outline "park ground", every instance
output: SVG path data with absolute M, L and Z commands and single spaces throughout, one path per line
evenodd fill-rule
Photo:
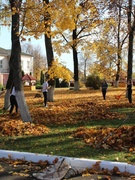
M 4 101 L 4 93 L 0 98 L 0 137 L 0 145 L 3 149 L 23 151 L 65 156 L 90 158 L 106 160 L 121 161 L 134 163 L 135 155 L 135 148 L 134 139 L 135 129 L 134 114 L 120 126 L 117 131 L 117 128 L 122 121 L 134 111 L 135 101 L 135 89 L 133 86 L 133 102 L 131 105 L 125 96 L 126 92 L 126 88 L 122 88 L 109 87 L 107 93 L 106 100 L 103 100 L 102 95 L 100 90 L 96 90 L 81 88 L 80 91 L 69 90 L 69 88 L 55 89 L 54 96 L 54 102 L 48 102 L 48 108 L 45 108 L 43 104 L 43 97 L 34 98 L 36 93 L 42 94 L 40 90 L 24 92 L 26 101 L 33 121 L 32 123 L 23 123 L 20 114 L 21 113 L 9 115 L 8 111 L 3 114 L 2 110 Z M 116 130 L 112 137 L 108 138 L 98 149 L 99 142 L 103 142 L 106 137 Z

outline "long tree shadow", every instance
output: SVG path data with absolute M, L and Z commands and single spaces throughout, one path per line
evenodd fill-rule
M 59 97 L 56 101 L 49 104 L 49 108 L 43 108 L 41 104 L 42 100 L 38 101 L 37 99 L 33 100 L 34 93 L 31 93 L 28 95 L 29 99 L 30 111 L 33 119 L 33 123 L 38 124 L 44 125 L 50 128 L 51 132 L 40 136 L 35 136 L 13 137 L 0 137 L 0 146 L 3 148 L 12 150 L 25 151 L 37 153 L 53 154 L 58 155 L 65 156 L 69 156 L 93 158 L 100 158 L 100 160 L 102 156 L 110 155 L 115 157 L 115 150 L 109 150 L 95 149 L 86 145 L 82 139 L 75 139 L 71 136 L 77 128 L 81 126 L 84 126 L 89 128 L 102 126 L 107 127 L 117 127 L 134 109 L 134 104 L 126 103 L 124 95 L 119 101 L 115 99 L 114 94 L 120 93 L 114 89 L 113 92 L 107 92 L 107 100 L 103 101 L 101 93 L 97 92 L 91 94 L 92 91 L 84 93 L 83 98 L 79 95 L 83 92 L 82 91 L 78 92 L 79 96 L 78 97 L 74 97 L 76 93 L 72 93 L 70 98 L 63 96 L 63 99 Z M 123 123 L 125 125 L 134 125 L 135 114 Z M 5 117 L 5 121 L 9 121 L 11 120 Z M 87 94 L 87 97 L 84 96 Z
M 49 134 L 44 135 L 40 136 L 25 137 L 10 139 L 6 140 L 5 142 L 9 148 L 11 150 L 24 151 L 36 153 L 41 153 L 41 151 L 45 153 L 44 154 L 63 156 L 74 157 L 82 158 L 86 157 L 85 158 L 93 159 L 93 157 L 96 159 L 101 159 L 101 157 L 109 155 L 114 156 L 112 155 L 116 153 L 116 151 L 112 150 L 108 150 L 96 149 L 89 146 L 79 139 L 75 139 L 70 137 L 71 136 L 73 132 L 72 131 L 68 132 L 67 131 L 63 132 L 60 132 Z M 1 145 L 4 142 L 0 142 Z M 57 135 L 57 141 L 56 138 L 55 138 Z M 115 162 L 115 157 L 114 160 Z

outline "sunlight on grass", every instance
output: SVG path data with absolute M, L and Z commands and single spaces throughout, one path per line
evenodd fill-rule
M 86 143 L 86 139 L 80 138 L 74 138 L 73 134 L 74 135 L 77 129 L 81 127 L 91 129 L 103 127 L 107 129 L 112 128 L 117 128 L 123 121 L 128 115 L 134 111 L 135 94 L 133 90 L 133 104 L 129 104 L 124 94 L 123 94 L 119 100 L 115 99 L 115 95 L 121 94 L 124 88 L 115 88 L 109 87 L 108 89 L 106 102 L 103 100 L 102 95 L 100 90 L 91 90 L 84 88 L 79 91 L 70 90 L 67 88 L 59 89 L 55 89 L 54 96 L 54 102 L 48 102 L 48 108 L 43 108 L 43 98 L 34 98 L 36 93 L 42 93 L 39 91 L 31 91 L 25 92 L 25 96 L 33 121 L 34 125 L 38 125 L 39 129 L 43 127 L 49 128 L 51 130 L 47 133 L 44 132 L 39 135 L 31 135 L 30 133 L 26 135 L 23 134 L 23 130 L 21 125 L 21 115 L 9 117 L 8 112 L 2 115 L 2 111 L 4 100 L 4 96 L 0 98 L 0 130 L 1 134 L 0 139 L 0 146 L 4 149 L 38 153 L 42 153 L 62 156 L 79 157 L 94 159 L 133 162 L 135 158 L 134 144 L 132 148 L 133 152 L 129 152 L 130 147 L 123 147 L 119 152 L 115 146 L 110 146 L 111 148 L 106 149 L 102 148 L 98 149 L 93 147 Z M 134 117 L 135 119 L 135 113 L 133 116 L 123 123 L 122 127 L 133 127 L 135 124 Z M 27 128 L 25 125 L 25 130 L 29 133 L 31 128 L 28 124 Z M 103 138 L 106 138 L 108 132 L 105 130 Z M 92 136 L 86 133 L 85 136 L 86 137 Z M 95 140 L 98 139 L 95 135 Z M 5 135 L 1 133 L 6 132 Z M 116 131 L 115 135 L 119 133 Z M 101 134 L 98 135 L 100 138 Z M 121 143 L 121 138 L 119 140 Z
M 135 111 L 135 109 L 133 108 L 117 108 L 119 109 L 114 109 L 111 111 L 121 113 L 127 113 L 125 114 L 130 113 L 131 113 Z

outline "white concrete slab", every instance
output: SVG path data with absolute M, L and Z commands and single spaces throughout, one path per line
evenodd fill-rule
M 132 174 L 135 174 L 135 165 L 130 164 L 121 162 L 105 161 L 99 160 L 87 159 L 79 158 L 67 157 L 59 156 L 55 156 L 44 154 L 40 154 L 24 152 L 15 151 L 1 150 L 0 151 L 0 158 L 5 157 L 5 158 L 9 158 L 9 157 L 13 159 L 23 159 L 28 161 L 37 162 L 40 160 L 46 161 L 44 160 L 46 160 L 50 163 L 52 163 L 55 158 L 58 158 L 60 161 L 62 158 L 66 158 L 66 159 L 72 167 L 76 169 L 80 172 L 81 172 L 87 168 L 91 168 L 96 162 L 100 162 L 100 167 L 103 168 L 109 168 L 107 169 L 112 170 L 116 165 L 122 173 L 126 171 Z

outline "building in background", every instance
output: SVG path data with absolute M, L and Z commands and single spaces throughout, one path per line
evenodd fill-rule
M 1 48 L 0 49 L 0 85 L 4 85 L 5 86 L 7 82 L 9 74 L 9 62 L 11 51 L 12 50 L 8 50 Z M 21 55 L 21 63 L 22 71 L 25 73 L 23 74 L 28 74 L 33 75 L 33 56 L 30 55 L 22 52 Z

